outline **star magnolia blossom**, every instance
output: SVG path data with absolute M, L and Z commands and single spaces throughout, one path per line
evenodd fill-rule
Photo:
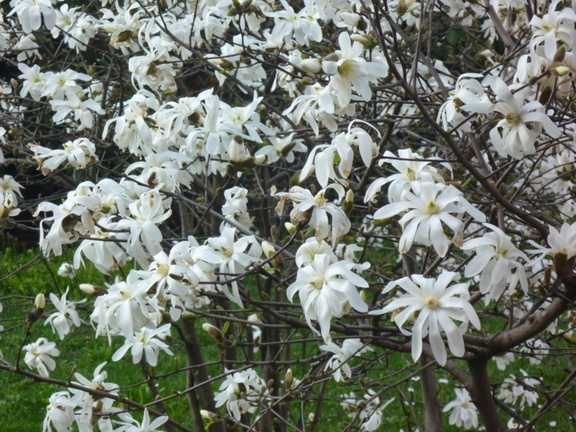
M 380 314 L 401 310 L 393 319 L 404 335 L 411 334 L 402 328 L 407 321 L 416 317 L 412 329 L 412 356 L 415 362 L 420 358 L 423 346 L 423 339 L 428 336 L 430 345 L 435 358 L 440 365 L 445 365 L 447 360 L 446 348 L 442 336 L 442 332 L 446 336 L 449 348 L 456 357 L 463 357 L 465 350 L 463 335 L 466 331 L 468 323 L 471 322 L 476 329 L 480 329 L 480 321 L 476 312 L 472 306 L 464 297 L 468 295 L 468 283 L 462 283 L 448 286 L 459 274 L 445 271 L 437 278 L 426 278 L 421 275 L 414 275 L 389 283 L 383 293 L 387 293 L 397 286 L 408 293 L 394 300 L 381 310 L 374 311 L 370 314 Z M 462 322 L 460 326 L 455 325 L 454 320 Z
M 340 50 L 335 53 L 337 61 L 325 59 L 322 63 L 323 70 L 328 74 L 333 76 L 330 82 L 329 86 L 337 92 L 338 103 L 341 107 L 345 107 L 351 100 L 351 94 L 352 86 L 364 101 L 371 100 L 372 92 L 369 84 L 377 82 L 378 78 L 385 76 L 387 73 L 387 67 L 385 63 L 369 62 L 362 58 L 363 47 L 361 43 L 357 42 L 351 43 L 350 35 L 346 32 L 342 32 L 338 39 Z
M 296 281 L 289 286 L 287 290 L 288 299 L 293 302 L 294 295 L 298 292 L 306 320 L 311 329 L 318 334 L 321 334 L 325 342 L 330 342 L 330 324 L 333 317 L 342 317 L 350 306 L 360 312 L 365 312 L 369 309 L 358 293 L 357 287 L 367 288 L 368 284 L 362 277 L 350 270 L 356 265 L 346 261 L 333 261 L 330 254 L 318 254 L 310 264 L 300 268 L 297 274 Z M 311 320 L 317 320 L 320 327 L 320 333 L 313 326 Z
M 559 231 L 553 226 L 549 226 L 549 234 L 547 237 L 547 242 L 550 247 L 546 248 L 532 242 L 536 249 L 530 250 L 527 252 L 539 254 L 536 258 L 529 263 L 532 264 L 542 259 L 545 255 L 549 254 L 553 256 L 557 254 L 564 254 L 568 260 L 576 256 L 576 223 L 570 224 L 564 222 Z
M 367 351 L 372 351 L 372 349 L 364 344 L 359 338 L 345 339 L 341 347 L 331 341 L 325 345 L 321 345 L 320 349 L 330 352 L 334 354 L 327 362 L 324 369 L 325 371 L 329 370 L 333 370 L 333 377 L 336 382 L 340 382 L 346 378 L 352 378 L 352 370 L 348 362 L 354 357 L 359 357 L 363 353 Z
M 315 229 L 315 236 L 318 241 L 329 238 L 334 246 L 350 229 L 351 223 L 340 206 L 328 200 L 325 196 L 328 190 L 333 189 L 338 195 L 338 202 L 344 198 L 345 194 L 344 188 L 338 184 L 331 184 L 327 188 L 320 190 L 315 196 L 308 190 L 298 186 L 292 187 L 288 193 L 283 192 L 277 193 L 273 190 L 272 195 L 280 196 L 281 200 L 276 210 L 281 213 L 286 199 L 291 199 L 295 205 L 290 215 L 291 219 L 294 224 L 298 224 L 304 222 Z
M 484 226 L 493 231 L 480 237 L 470 240 L 463 244 L 461 248 L 465 250 L 475 249 L 477 255 L 466 265 L 465 276 L 471 277 L 481 273 L 480 282 L 480 291 L 484 294 L 488 294 L 487 299 L 499 300 L 507 285 L 512 291 L 519 282 L 524 292 L 528 292 L 528 283 L 524 267 L 517 259 L 528 260 L 527 256 L 513 245 L 511 239 L 497 227 L 485 222 Z
M 256 411 L 260 400 L 267 392 L 265 384 L 253 369 L 249 369 L 238 372 L 229 373 L 219 389 L 220 393 L 215 396 L 216 407 L 225 406 L 228 412 L 239 422 L 242 413 L 252 413 Z
M 482 223 L 485 219 L 485 215 L 478 210 L 464 198 L 461 192 L 453 186 L 428 182 L 423 182 L 418 196 L 410 192 L 404 193 L 402 201 L 392 203 L 385 206 L 375 212 L 374 219 L 387 219 L 409 209 L 399 222 L 403 229 L 399 244 L 400 253 L 407 253 L 414 242 L 427 246 L 432 246 L 441 258 L 447 254 L 450 243 L 444 231 L 443 224 L 448 225 L 456 235 L 462 228 L 463 224 L 461 220 L 451 214 L 466 212 Z
M 493 105 L 489 103 L 477 103 L 467 104 L 462 107 L 463 110 L 479 113 L 489 113 L 495 111 L 505 116 L 490 130 L 490 137 L 493 145 L 502 156 L 508 155 L 518 159 L 536 152 L 535 143 L 542 129 L 552 137 L 557 138 L 562 132 L 543 111 L 543 105 L 537 101 L 532 101 L 525 104 L 523 98 L 513 93 L 502 79 L 493 76 L 489 85 L 498 97 L 498 102 Z
M 61 355 L 54 342 L 50 342 L 45 338 L 41 337 L 37 341 L 24 346 L 23 349 L 26 353 L 24 360 L 27 365 L 32 369 L 37 369 L 39 374 L 45 377 L 49 377 L 49 370 L 51 371 L 55 369 L 56 364 L 52 357 L 55 357 Z
M 468 391 L 465 389 L 455 389 L 456 399 L 450 402 L 444 407 L 443 412 L 451 411 L 449 419 L 449 424 L 459 427 L 464 427 L 465 430 L 478 427 L 478 412 L 474 404 L 471 400 Z
M 130 348 L 134 364 L 139 363 L 144 355 L 146 362 L 152 367 L 157 366 L 158 356 L 161 349 L 168 354 L 173 355 L 167 344 L 159 339 L 169 336 L 170 323 L 155 329 L 144 327 L 140 331 L 136 331 L 133 336 L 127 338 L 124 345 L 116 351 L 112 358 L 113 361 L 119 361 Z
M 541 17 L 534 15 L 529 23 L 532 28 L 531 50 L 535 51 L 537 46 L 544 44 L 544 52 L 548 60 L 553 60 L 557 50 L 558 42 L 564 42 L 570 47 L 576 40 L 576 31 L 573 26 L 576 20 L 576 14 L 572 8 L 565 8 L 558 12 L 556 9 L 561 2 L 560 0 L 555 0 L 545 9 L 548 13 Z
M 57 332 L 61 340 L 71 331 L 71 324 L 77 327 L 80 327 L 81 323 L 80 317 L 75 309 L 75 304 L 66 300 L 68 289 L 67 289 L 60 299 L 52 293 L 50 295 L 50 299 L 54 306 L 56 307 L 57 311 L 51 314 L 46 320 L 45 325 L 50 324 L 54 332 Z
M 430 161 L 422 159 L 420 155 L 409 149 L 399 149 L 398 156 L 387 150 L 378 164 L 381 166 L 388 163 L 399 172 L 389 176 L 376 179 L 368 188 L 365 195 L 364 201 L 368 202 L 374 199 L 379 190 L 386 184 L 391 183 L 388 187 L 388 199 L 390 203 L 401 201 L 405 192 L 411 190 L 418 194 L 421 182 L 435 182 L 444 183 L 441 175 L 433 168 L 429 166 Z

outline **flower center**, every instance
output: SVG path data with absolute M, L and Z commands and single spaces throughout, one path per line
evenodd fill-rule
M 321 207 L 325 205 L 328 201 L 324 196 L 324 194 L 323 193 L 319 193 L 319 194 L 315 196 L 314 201 L 317 206 L 317 207 Z
M 157 273 L 163 276 L 164 277 L 168 276 L 169 270 L 169 265 L 164 263 L 162 264 L 158 264 L 157 267 Z
M 338 73 L 343 76 L 350 76 L 354 74 L 355 74 L 357 67 L 357 63 L 353 60 L 349 59 L 344 61 L 337 67 L 337 69 Z
M 426 307 L 427 307 L 430 309 L 434 309 L 438 307 L 439 306 L 439 302 L 437 298 L 431 296 L 431 297 L 426 298 L 425 303 Z
M 324 282 L 324 278 L 320 276 L 317 276 L 310 284 L 318 290 L 320 290 L 323 288 Z
M 428 214 L 434 214 L 438 212 L 438 207 L 436 203 L 437 202 L 431 201 L 427 204 L 425 211 Z
M 410 181 L 415 181 L 416 179 L 416 174 L 414 170 L 410 168 L 407 168 L 406 173 L 405 172 L 406 178 Z

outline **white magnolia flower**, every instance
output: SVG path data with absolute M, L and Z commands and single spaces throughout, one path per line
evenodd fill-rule
M 437 121 L 442 124 L 443 128 L 447 130 L 451 127 L 462 123 L 466 119 L 461 110 L 462 105 L 471 104 L 490 104 L 490 101 L 485 93 L 483 85 L 475 78 L 482 78 L 482 74 L 470 73 L 460 75 L 453 90 L 449 92 L 449 97 L 440 108 L 438 114 Z M 460 126 L 460 130 L 464 125 Z M 468 131 L 469 125 L 466 129 Z
M 349 339 L 345 339 L 341 347 L 332 342 L 329 342 L 325 345 L 321 345 L 320 349 L 330 352 L 334 354 L 326 363 L 324 370 L 333 370 L 333 377 L 336 382 L 341 382 L 345 377 L 349 379 L 352 377 L 352 370 L 348 362 L 354 357 L 359 357 L 362 353 L 373 350 L 370 347 L 365 345 L 360 339 L 354 338 Z
M 358 398 L 353 392 L 343 395 L 343 400 L 340 404 L 350 418 L 358 418 L 361 422 L 359 432 L 370 432 L 379 430 L 382 423 L 383 411 L 395 399 L 391 399 L 385 402 L 382 402 L 377 394 L 374 390 L 368 389 L 363 398 Z
M 352 96 L 352 86 L 361 99 L 368 102 L 372 96 L 372 91 L 370 87 L 370 83 L 376 83 L 378 79 L 387 75 L 387 65 L 382 62 L 370 62 L 361 57 L 364 48 L 360 42 L 354 41 L 352 44 L 350 36 L 347 32 L 342 32 L 339 36 L 338 40 L 340 49 L 333 54 L 337 60 L 325 59 L 322 63 L 322 67 L 325 72 L 332 76 L 329 87 L 337 93 L 338 104 L 343 107 L 349 104 Z
M 442 332 L 446 336 L 449 348 L 455 356 L 462 357 L 465 352 L 463 336 L 467 329 L 467 325 L 470 321 L 476 329 L 480 329 L 480 321 L 476 312 L 470 303 L 464 298 L 468 296 L 468 283 L 462 283 L 448 286 L 459 274 L 445 271 L 437 278 L 426 278 L 421 275 L 414 275 L 389 283 L 385 289 L 385 293 L 398 286 L 408 293 L 395 299 L 383 309 L 371 312 L 371 314 L 380 314 L 400 310 L 393 318 L 394 322 L 399 326 L 403 334 L 407 335 L 411 333 L 402 328 L 406 321 L 416 318 L 412 327 L 412 356 L 415 362 L 421 357 L 423 340 L 427 335 L 434 356 L 440 365 L 444 365 L 448 359 L 446 349 L 442 336 Z M 453 321 L 460 321 L 462 325 L 458 326 Z
M 294 139 L 294 134 L 293 133 L 284 137 L 269 137 L 270 145 L 267 145 L 260 149 L 255 154 L 255 156 L 265 155 L 267 164 L 272 164 L 281 159 L 285 159 L 287 163 L 293 163 L 295 159 L 295 152 L 307 152 L 308 149 L 301 139 Z
M 207 239 L 206 243 L 220 256 L 221 260 L 219 266 L 222 281 L 243 273 L 251 265 L 259 261 L 262 254 L 262 248 L 254 236 L 242 236 L 237 240 L 235 240 L 237 229 L 227 226 L 223 226 L 220 237 L 214 237 Z M 238 282 L 234 279 L 230 284 L 232 288 L 231 292 L 225 284 L 219 287 L 226 296 L 232 301 L 242 307 L 243 303 L 240 295 Z
M 430 160 L 425 160 L 418 154 L 409 149 L 399 149 L 398 156 L 387 150 L 379 162 L 380 167 L 386 162 L 393 166 L 399 173 L 377 179 L 367 188 L 364 201 L 368 202 L 373 200 L 380 189 L 386 184 L 390 183 L 388 187 L 388 199 L 390 203 L 401 201 L 405 192 L 412 190 L 414 193 L 418 194 L 420 190 L 420 184 L 423 182 L 433 182 L 444 183 L 443 178 L 435 169 L 429 166 Z
M 33 144 L 29 146 L 34 153 L 33 159 L 38 163 L 38 167 L 42 172 L 42 174 L 46 175 L 60 167 L 64 163 L 78 170 L 86 168 L 88 163 L 99 161 L 95 153 L 96 149 L 94 144 L 86 138 L 80 138 L 73 141 L 69 141 L 63 144 L 63 149 L 52 149 Z
M 561 131 L 543 111 L 543 105 L 537 101 L 532 101 L 525 104 L 523 98 L 517 94 L 513 94 L 510 89 L 500 77 L 491 77 L 490 86 L 499 101 L 493 105 L 486 103 L 475 103 L 464 105 L 462 109 L 473 112 L 482 113 L 497 112 L 504 116 L 490 131 L 490 137 L 493 145 L 501 155 L 508 155 L 518 159 L 536 152 L 535 144 L 543 129 L 553 138 L 560 136 Z
M 51 314 L 46 320 L 45 325 L 50 324 L 54 332 L 57 332 L 61 340 L 71 331 L 71 324 L 77 327 L 80 327 L 81 321 L 75 307 L 74 303 L 67 301 L 66 297 L 68 293 L 68 287 L 60 299 L 52 293 L 50 295 L 50 299 L 54 306 L 56 307 L 57 311 Z
M 119 428 L 115 428 L 113 432 L 155 432 L 160 430 L 158 428 L 167 422 L 169 418 L 168 416 L 159 416 L 151 422 L 149 411 L 145 408 L 142 421 L 140 422 L 133 418 L 129 412 L 120 413 L 118 416 L 122 421 L 114 421 L 121 426 Z
M 494 356 L 493 359 L 496 363 L 498 369 L 502 371 L 506 369 L 507 365 L 513 362 L 515 358 L 513 353 L 512 352 L 508 352 L 506 353 L 502 353 L 504 354 Z
M 497 397 L 507 403 L 515 404 L 519 401 L 520 408 L 523 409 L 525 405 L 531 406 L 537 402 L 538 396 L 538 392 L 533 389 L 541 383 L 536 379 L 529 377 L 525 371 L 521 369 L 522 377 L 517 378 L 513 375 L 510 375 L 510 378 L 506 378 L 503 382 Z
M 261 403 L 262 398 L 267 395 L 267 390 L 264 382 L 253 369 L 247 369 L 242 371 L 231 373 L 226 371 L 228 374 L 219 389 L 220 393 L 215 396 L 216 407 L 225 406 L 228 412 L 239 422 L 242 413 L 252 413 L 256 411 Z
M 19 198 L 22 198 L 21 188 L 23 190 L 23 186 L 14 180 L 14 178 L 10 175 L 4 175 L 0 180 L 0 199 L 5 203 L 9 203 L 13 206 L 17 206 L 19 202 Z
M 76 405 L 70 398 L 70 393 L 67 391 L 61 391 L 55 393 L 50 396 L 48 405 L 46 408 L 46 415 L 43 422 L 43 432 L 51 432 L 55 429 L 58 432 L 68 432 L 73 424 L 75 419 L 74 416 L 74 409 Z
M 24 346 L 23 349 L 26 352 L 24 360 L 27 365 L 32 369 L 36 369 L 41 376 L 48 377 L 49 375 L 49 370 L 52 371 L 56 368 L 56 364 L 52 357 L 56 357 L 61 355 L 54 342 L 49 342 L 46 338 L 40 337 L 37 341 Z
M 58 275 L 62 277 L 66 277 L 72 279 L 75 277 L 74 267 L 71 264 L 67 263 L 62 263 L 57 272 Z
M 555 227 L 550 226 L 550 231 L 547 240 L 548 244 L 550 247 L 547 251 L 553 255 L 558 253 L 565 254 L 568 260 L 576 255 L 576 223 L 570 224 L 564 223 L 561 227 L 559 232 Z
M 481 273 L 480 282 L 480 291 L 484 294 L 488 294 L 487 299 L 498 300 L 508 285 L 510 291 L 514 290 L 519 282 L 525 294 L 528 290 L 528 282 L 524 268 L 525 264 L 520 263 L 518 259 L 529 260 L 525 254 L 514 246 L 510 238 L 496 226 L 487 223 L 483 225 L 493 231 L 480 237 L 469 240 L 460 247 L 464 250 L 475 249 L 476 255 L 466 266 L 465 277 L 471 277 Z
M 471 400 L 468 391 L 465 389 L 455 389 L 456 399 L 450 402 L 444 407 L 443 412 L 451 411 L 449 419 L 449 424 L 459 427 L 464 427 L 465 430 L 478 427 L 478 412 L 474 404 Z
M 315 229 L 315 236 L 318 241 L 329 238 L 334 246 L 350 229 L 351 223 L 340 206 L 335 203 L 329 201 L 325 196 L 331 188 L 338 194 L 338 201 L 341 201 L 345 195 L 344 188 L 338 184 L 331 184 L 327 188 L 320 190 L 315 196 L 308 190 L 298 186 L 292 187 L 289 192 L 272 193 L 272 195 L 279 196 L 281 200 L 277 207 L 277 212 L 282 212 L 285 200 L 289 199 L 293 201 L 294 207 L 290 214 L 292 222 L 297 225 L 297 224 L 306 222 Z
M 53 6 L 54 0 L 11 0 L 10 5 L 13 9 L 6 15 L 9 16 L 16 14 L 24 32 L 28 34 L 35 30 L 39 30 L 43 22 L 48 31 L 55 27 L 56 19 L 56 14 Z
M 76 411 L 75 419 L 80 431 L 89 431 L 93 430 L 95 417 L 93 415 L 94 411 L 98 412 L 98 425 L 101 430 L 110 430 L 111 424 L 109 419 L 110 415 L 118 411 L 118 408 L 113 407 L 115 400 L 107 397 L 98 397 L 79 389 L 71 388 L 70 391 L 73 395 L 71 401 L 80 409 Z M 94 390 L 103 391 L 117 395 L 120 387 L 114 383 L 105 382 L 108 376 L 107 372 L 103 370 L 107 363 L 103 362 L 97 366 L 94 371 L 92 379 L 88 379 L 78 372 L 73 375 L 78 380 L 71 383 Z
M 160 349 L 172 356 L 173 354 L 166 343 L 161 340 L 169 335 L 170 323 L 154 329 L 145 327 L 140 330 L 135 332 L 133 336 L 126 338 L 124 345 L 115 352 L 112 358 L 113 361 L 119 361 L 131 348 L 132 359 L 134 364 L 139 363 L 144 355 L 146 362 L 151 366 L 156 366 Z
M 288 299 L 293 302 L 294 295 L 298 293 L 303 308 L 305 319 L 312 330 L 318 334 L 321 334 L 325 342 L 329 342 L 331 338 L 329 334 L 331 319 L 342 317 L 351 306 L 359 312 L 366 312 L 369 308 L 359 295 L 357 287 L 367 288 L 368 284 L 362 277 L 352 271 L 356 264 L 345 261 L 334 261 L 332 256 L 328 254 L 317 254 L 309 265 L 299 268 L 296 279 L 287 289 Z M 320 327 L 320 333 L 313 326 L 311 320 L 317 320 Z
M 391 203 L 377 210 L 374 215 L 374 219 L 387 219 L 405 211 L 410 210 L 398 221 L 403 229 L 399 244 L 400 253 L 407 253 L 414 242 L 427 246 L 433 246 L 436 252 L 442 257 L 447 254 L 450 242 L 445 233 L 443 224 L 447 225 L 456 235 L 462 228 L 464 222 L 450 213 L 461 213 L 466 212 L 478 221 L 483 222 L 486 216 L 466 200 L 458 189 L 453 186 L 428 182 L 421 183 L 419 196 L 411 192 L 405 192 L 401 201 Z
M 557 50 L 558 43 L 563 42 L 569 47 L 573 45 L 576 40 L 576 32 L 574 25 L 576 18 L 576 14 L 572 8 L 565 8 L 560 11 L 556 11 L 557 6 L 561 3 L 561 0 L 554 0 L 545 10 L 548 12 L 541 17 L 534 15 L 529 23 L 532 28 L 532 39 L 530 43 L 531 49 L 534 52 L 538 46 L 544 44 L 544 52 L 548 60 L 553 60 Z
M 525 354 L 529 356 L 529 360 L 531 364 L 536 365 L 540 364 L 544 358 L 548 355 L 549 351 L 549 345 L 540 339 L 533 338 L 526 341 L 520 352 Z

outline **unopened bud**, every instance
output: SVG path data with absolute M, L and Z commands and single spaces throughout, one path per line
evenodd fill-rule
M 357 26 L 358 22 L 360 21 L 360 15 L 356 14 L 357 13 L 345 12 L 341 12 L 340 16 L 344 22 L 345 23 L 350 26 Z M 356 35 L 354 33 L 351 37 L 351 38 Z
M 223 336 L 221 331 L 215 326 L 209 323 L 203 323 L 202 327 L 207 333 L 217 341 L 219 341 L 223 340 Z
M 32 324 L 40 318 L 45 308 L 45 297 L 43 293 L 36 295 L 34 303 L 34 308 L 26 312 L 26 320 L 28 324 Z
M 351 40 L 359 42 L 363 45 L 363 47 L 368 49 L 373 48 L 378 44 L 376 38 L 370 35 L 366 34 L 363 35 L 359 34 L 352 34 L 351 36 Z
M 346 193 L 345 199 L 342 208 L 345 213 L 348 214 L 352 211 L 354 204 L 354 194 L 351 188 Z
M 101 287 L 91 284 L 83 283 L 85 284 L 80 284 L 79 287 L 82 291 L 89 295 L 97 297 L 103 295 L 107 293 L 107 291 Z
M 274 247 L 269 242 L 265 241 L 263 241 L 262 244 L 262 249 L 266 258 L 270 258 L 276 252 Z
M 565 45 L 561 45 L 556 52 L 555 56 L 554 54 L 553 62 L 557 62 L 559 63 L 563 61 L 565 57 L 566 53 L 566 49 Z
M 305 71 L 310 73 L 315 74 L 321 71 L 321 62 L 319 59 L 313 58 L 309 58 L 307 59 L 303 59 L 300 64 L 300 67 L 305 70 Z
M 262 154 L 254 157 L 253 160 L 255 165 L 261 165 L 265 163 L 266 161 L 266 156 Z
M 207 420 L 216 420 L 218 417 L 219 416 L 215 413 L 205 410 L 200 410 L 201 417 Z
M 43 311 L 45 308 L 45 295 L 42 293 L 41 293 L 37 295 L 35 299 L 35 309 Z
M 559 76 L 564 76 L 571 72 L 571 69 L 567 66 L 561 65 L 556 67 L 555 67 L 551 70 L 554 75 Z
M 295 225 L 290 222 L 286 222 L 285 225 L 286 228 L 290 235 L 294 235 L 297 231 L 297 229 L 296 225 Z
M 291 387 L 293 383 L 293 374 L 290 368 L 286 371 L 286 372 L 284 376 L 284 383 L 287 388 L 291 388 Z

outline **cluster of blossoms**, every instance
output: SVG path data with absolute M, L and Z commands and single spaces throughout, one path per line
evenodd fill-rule
M 21 189 L 23 189 L 22 185 L 15 181 L 11 175 L 4 175 L 0 181 L 0 220 L 10 217 L 15 217 L 20 213 L 20 209 L 17 208 L 19 201 L 22 197 Z
M 422 157 L 408 149 L 400 150 L 397 157 L 389 152 L 385 153 L 381 163 L 385 163 L 388 159 L 393 158 L 392 165 L 399 173 L 384 179 L 378 179 L 369 188 L 366 193 L 365 202 L 373 200 L 375 195 L 384 184 L 390 183 L 388 190 L 389 204 L 377 210 L 373 215 L 376 220 L 387 219 L 402 213 L 406 212 L 399 221 L 403 231 L 399 241 L 399 249 L 402 254 L 408 253 L 414 242 L 425 246 L 432 246 L 439 256 L 443 257 L 447 254 L 451 242 L 444 231 L 444 225 L 450 228 L 456 237 L 463 231 L 463 221 L 452 214 L 467 213 L 476 220 L 481 222 L 485 221 L 485 215 L 465 199 L 461 191 L 454 186 L 444 183 L 443 177 L 438 174 L 436 170 L 428 166 L 429 162 L 420 160 Z
M 61 255 L 69 245 L 76 245 L 72 266 L 58 272 L 66 277 L 88 263 L 110 278 L 105 289 L 86 284 L 80 287 L 95 298 L 86 315 L 99 337 L 124 339 L 111 358 L 118 362 L 130 353 L 132 362 L 155 367 L 179 345 L 170 342 L 181 317 L 195 311 L 221 321 L 232 318 L 250 326 L 255 344 L 246 350 L 246 364 L 228 352 L 222 354 L 223 381 L 214 400 L 230 422 L 241 423 L 256 412 L 271 415 L 278 389 L 248 364 L 258 354 L 267 362 L 279 359 L 270 347 L 285 340 L 269 340 L 267 307 L 275 321 L 293 323 L 301 308 L 306 324 L 316 336 L 324 368 L 342 386 L 358 382 L 353 362 L 378 362 L 366 355 L 383 320 L 369 315 L 388 315 L 397 326 L 381 337 L 391 347 L 410 336 L 412 360 L 417 361 L 426 351 L 441 367 L 448 364 L 448 349 L 455 358 L 477 355 L 464 344 L 468 326 L 480 331 L 480 316 L 508 317 L 511 327 L 550 306 L 556 255 L 572 261 L 576 253 L 576 224 L 561 223 L 576 217 L 573 197 L 576 131 L 570 103 L 576 66 L 576 12 L 564 2 L 491 1 L 486 4 L 444 0 L 428 5 L 414 1 L 369 2 L 333 0 L 171 1 L 101 1 L 99 6 L 73 7 L 58 0 L 11 0 L 5 14 L 0 11 L 0 52 L 15 66 L 10 81 L 0 77 L 0 107 L 7 120 L 0 128 L 0 145 L 18 155 L 25 153 L 43 176 L 74 184 L 62 200 L 39 203 L 33 216 L 40 218 L 40 247 L 45 255 Z M 140 422 L 113 405 L 112 400 L 73 390 L 53 394 L 43 429 L 69 430 L 75 422 L 80 430 L 153 431 L 168 421 L 165 415 L 152 421 L 146 409 Z M 440 23 L 472 27 L 482 46 L 499 48 L 477 55 L 469 72 L 453 65 L 452 53 L 439 55 L 431 42 L 426 51 L 410 35 L 432 33 L 423 25 Z M 342 405 L 363 432 L 380 428 L 387 402 L 366 387 L 360 402 L 350 393 Z M 49 296 L 54 308 L 45 318 L 61 341 L 82 324 L 81 311 L 65 294 Z M 26 364 L 45 377 L 56 368 L 57 344 L 41 338 L 23 347 Z M 527 377 L 506 379 L 497 396 L 503 403 L 530 406 L 536 402 L 538 381 Z M 478 415 L 466 389 L 456 389 L 456 399 L 445 406 L 451 424 L 468 429 L 478 427 Z M 0 219 L 18 217 L 22 186 L 9 174 L 0 181 Z M 532 335 L 514 347 L 534 365 L 544 361 L 552 343 Z M 118 385 L 106 383 L 102 363 L 91 381 L 76 373 L 78 385 L 118 395 Z M 548 247 L 526 252 L 523 240 L 549 229 Z M 53 129 L 48 139 L 27 135 L 30 123 L 41 129 L 49 122 Z M 515 357 L 509 352 L 494 357 L 503 370 Z M 450 34 L 451 49 L 464 53 L 462 38 Z M 471 294 L 495 308 L 492 312 L 469 300 Z M 358 230 L 358 220 L 370 220 L 373 231 Z M 357 321 L 359 332 L 332 323 Z M 372 211 L 383 189 L 388 202 Z M 250 273 L 260 278 L 255 288 L 244 280 Z M 332 338 L 334 329 L 343 329 L 349 338 Z M 551 205 L 539 210 L 533 196 Z M 82 58 L 72 69 L 70 58 Z M 290 263 L 280 272 L 280 259 Z M 368 311 L 383 300 L 383 308 Z M 36 113 L 50 112 L 51 120 Z
M 226 378 L 219 388 L 220 393 L 215 397 L 216 407 L 225 406 L 229 414 L 239 421 L 242 414 L 247 413 L 253 413 L 259 408 L 267 393 L 266 384 L 257 374 L 254 370 L 249 369 L 241 371 L 229 372 Z
M 358 288 L 368 288 L 368 282 L 352 270 L 362 270 L 367 267 L 346 259 L 339 259 L 327 243 L 312 239 L 300 247 L 296 255 L 296 262 L 298 266 L 298 271 L 295 282 L 290 285 L 287 290 L 288 299 L 293 301 L 294 294 L 298 293 L 307 323 L 313 331 L 321 335 L 325 342 L 331 342 L 330 327 L 332 318 L 339 318 L 349 311 L 351 307 L 360 312 L 366 312 L 369 308 L 358 292 Z M 312 324 L 312 320 L 316 320 L 321 328 L 319 333 Z

